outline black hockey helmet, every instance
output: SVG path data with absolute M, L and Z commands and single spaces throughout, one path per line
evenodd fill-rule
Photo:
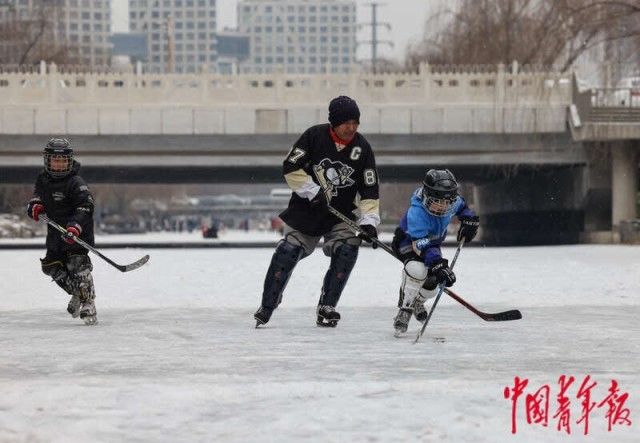
M 44 163 L 44 168 L 49 175 L 55 178 L 63 178 L 71 172 L 73 165 L 73 150 L 68 140 L 64 138 L 51 138 L 47 143 L 43 151 Z
M 422 200 L 423 204 L 429 213 L 436 216 L 442 216 L 447 215 L 452 208 L 453 203 L 457 197 L 458 184 L 454 175 L 448 169 L 442 170 L 430 169 L 426 174 L 423 182 L 422 195 Z

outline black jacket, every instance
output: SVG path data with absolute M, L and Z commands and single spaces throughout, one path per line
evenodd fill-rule
M 66 176 L 62 178 L 53 178 L 44 170 L 37 176 L 34 192 L 34 198 L 39 198 L 43 203 L 45 211 L 49 218 L 64 227 L 71 222 L 79 224 L 82 228 L 80 238 L 89 244 L 94 245 L 94 233 L 93 220 L 94 202 L 93 197 L 86 183 L 78 174 L 81 164 L 74 160 L 72 171 Z M 47 238 L 47 250 L 54 251 L 76 249 L 84 249 L 77 245 L 68 245 L 62 240 L 60 232 L 49 226 Z
M 285 177 L 292 174 L 297 175 L 300 183 L 306 177 L 310 177 L 317 185 L 317 181 L 312 168 L 317 165 L 321 166 L 327 181 L 331 187 L 332 194 L 331 205 L 347 217 L 355 219 L 353 211 L 357 207 L 354 203 L 357 195 L 364 199 L 377 201 L 379 197 L 379 188 L 374 154 L 368 142 L 360 133 L 356 133 L 352 141 L 339 152 L 329 133 L 329 124 L 322 124 L 308 128 L 295 143 L 283 163 L 283 173 Z M 280 218 L 291 227 L 308 235 L 319 236 L 328 232 L 340 220 L 320 206 L 314 206 L 309 199 L 299 195 L 299 189 L 292 187 L 293 192 L 287 209 L 280 214 Z

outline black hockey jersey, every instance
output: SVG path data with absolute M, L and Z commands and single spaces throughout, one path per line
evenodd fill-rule
M 43 202 L 46 213 L 50 219 L 63 226 L 70 222 L 76 222 L 83 228 L 79 238 L 94 246 L 94 236 L 93 219 L 94 201 L 91 192 L 83 179 L 78 174 L 81 165 L 75 160 L 71 172 L 66 176 L 62 178 L 53 178 L 44 170 L 37 176 L 34 192 L 34 198 L 38 198 Z M 59 232 L 53 228 L 49 226 L 47 238 L 47 250 L 56 250 L 82 248 L 76 245 L 68 245 L 62 240 Z
M 283 221 L 293 228 L 309 235 L 319 236 L 325 234 L 336 224 L 340 222 L 339 218 L 309 203 L 321 190 L 312 168 L 317 165 L 321 166 L 324 177 L 332 196 L 331 206 L 355 221 L 354 209 L 358 208 L 360 213 L 358 223 L 376 226 L 380 223 L 379 212 L 379 186 L 374 154 L 367 140 L 358 132 L 347 145 L 338 145 L 331 137 L 329 124 L 320 124 L 312 127 L 305 131 L 295 143 L 283 163 L 283 174 L 293 193 L 287 209 L 280 214 Z M 359 199 L 356 206 L 357 195 Z

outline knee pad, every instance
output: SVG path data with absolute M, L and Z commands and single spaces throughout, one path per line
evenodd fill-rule
M 415 280 L 423 281 L 427 278 L 428 270 L 426 266 L 423 262 L 415 260 L 411 260 L 406 262 L 404 267 L 404 271 L 407 276 Z
M 280 304 L 283 292 L 288 282 L 291 272 L 304 253 L 303 247 L 289 243 L 286 241 L 280 241 L 273 255 L 271 263 L 265 278 L 262 302 L 262 306 L 269 308 L 274 309 Z
M 46 275 L 50 276 L 55 282 L 61 281 L 65 279 L 67 275 L 67 271 L 62 261 L 58 260 L 53 260 L 41 259 L 42 272 Z
M 281 241 L 276 248 L 273 257 L 273 262 L 274 262 L 284 269 L 292 269 L 301 258 L 304 253 L 304 249 L 303 246 L 290 243 L 286 241 Z
M 331 262 L 330 267 L 325 276 L 319 304 L 325 305 L 336 306 L 339 299 L 357 259 L 359 246 L 349 243 L 344 243 L 335 248 L 331 256 Z
M 86 271 L 91 272 L 93 268 L 90 258 L 85 254 L 75 254 L 69 256 L 66 264 L 67 268 L 70 273 L 75 274 L 86 273 Z
M 70 284 L 70 279 L 65 266 L 62 261 L 56 260 L 49 260 L 45 259 L 41 261 L 42 270 L 44 274 L 50 276 L 55 283 L 67 293 L 72 294 L 73 291 Z
M 289 232 L 281 242 L 287 243 L 288 245 L 302 248 L 302 254 L 300 259 L 305 258 L 313 253 L 318 242 L 311 241 L 303 236 L 299 237 L 296 232 Z
M 414 303 L 428 275 L 428 270 L 422 261 L 412 260 L 406 262 L 404 268 L 399 300 L 399 307 L 407 309 L 413 309 Z

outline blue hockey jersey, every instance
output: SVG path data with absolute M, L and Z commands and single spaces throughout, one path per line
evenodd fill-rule
M 450 223 L 453 216 L 475 216 L 474 211 L 468 207 L 464 199 L 460 195 L 456 198 L 447 214 L 442 216 L 436 216 L 429 213 L 422 203 L 422 188 L 418 188 L 413 194 L 410 201 L 410 206 L 400 221 L 400 229 L 405 233 L 405 237 L 400 243 L 398 248 L 402 251 L 407 251 L 413 249 L 412 243 L 415 242 L 415 248 L 420 251 L 420 255 L 426 265 L 429 266 L 441 258 L 441 253 L 440 246 L 447 234 L 447 228 Z

